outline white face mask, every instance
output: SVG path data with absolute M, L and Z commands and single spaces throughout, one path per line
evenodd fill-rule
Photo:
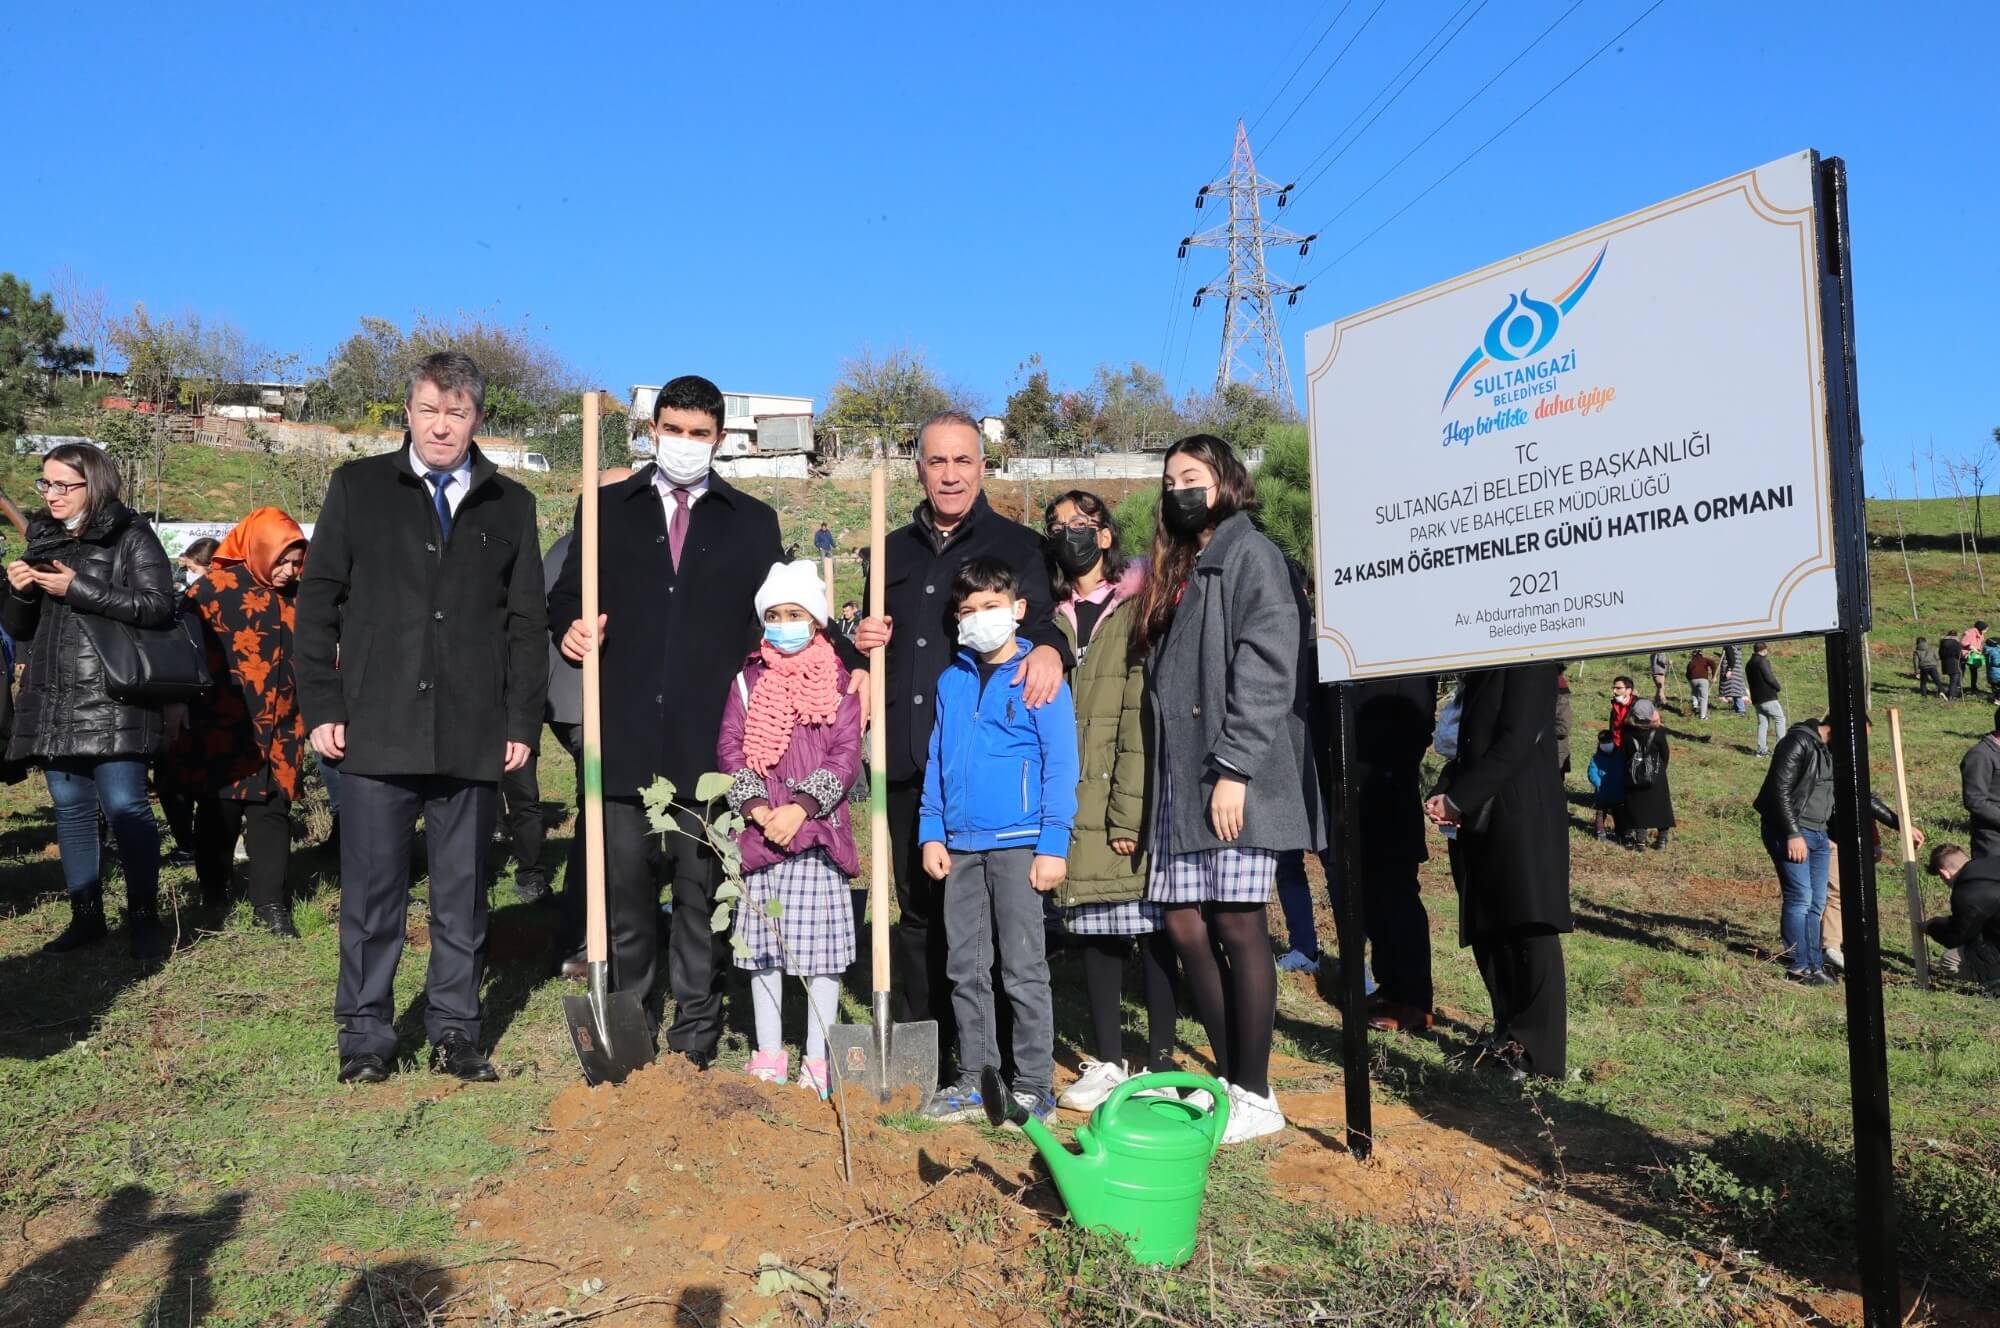
M 654 441 L 655 459 L 661 471 L 674 486 L 686 487 L 700 482 L 709 472 L 713 453 L 713 444 L 676 435 L 656 437 Z
M 959 643 L 982 655 L 988 654 L 1000 648 L 1013 636 L 1017 621 L 1014 609 L 1007 607 L 997 607 L 974 612 L 959 619 Z

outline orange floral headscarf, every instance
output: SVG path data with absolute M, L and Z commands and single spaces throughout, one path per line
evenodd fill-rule
M 301 527 L 289 514 L 277 507 L 261 507 L 247 514 L 224 538 L 213 555 L 213 562 L 241 562 L 260 586 L 274 587 L 273 569 L 281 557 L 292 547 L 308 543 Z

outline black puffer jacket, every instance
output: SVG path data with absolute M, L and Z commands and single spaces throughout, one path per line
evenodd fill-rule
M 44 763 L 51 759 L 149 756 L 161 746 L 162 726 L 158 710 L 116 703 L 105 691 L 97 654 L 78 617 L 92 614 L 142 627 L 165 627 L 173 618 L 171 563 L 146 518 L 115 503 L 74 538 L 50 517 L 39 517 L 29 524 L 27 561 L 57 560 L 76 573 L 65 599 L 54 599 L 35 589 L 24 593 L 7 588 L 0 602 L 0 623 L 27 648 L 26 670 L 17 701 L 15 729 L 7 752 L 10 759 Z

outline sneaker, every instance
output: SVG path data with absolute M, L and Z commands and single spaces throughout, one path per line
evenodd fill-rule
M 1058 1105 L 1065 1109 L 1088 1113 L 1103 1103 L 1117 1086 L 1131 1076 L 1122 1063 L 1085 1060 L 1082 1064 L 1080 1078 L 1065 1089 L 1058 1100 Z
M 783 1084 L 787 1081 L 789 1070 L 789 1058 L 787 1052 L 781 1049 L 773 1052 L 756 1052 L 750 1057 L 746 1069 L 752 1077 L 769 1084 Z
M 1056 1111 L 1056 1103 L 1052 1096 L 1041 1091 L 1019 1090 L 1010 1094 L 1014 1102 L 1026 1115 L 1047 1125 Z M 1001 1128 L 1014 1132 L 1021 1132 L 1022 1127 L 1011 1113 Z
M 1319 955 L 1307 955 L 1295 947 L 1277 960 L 1278 971 L 1289 972 L 1301 972 L 1311 974 L 1318 972 L 1321 960 Z
M 1844 956 L 1840 948 L 1828 946 L 1823 949 L 1824 969 L 1830 973 L 1838 973 L 1845 970 Z
M 957 1122 L 981 1120 L 985 1118 L 984 1100 L 977 1080 L 966 1076 L 954 1084 L 938 1089 L 924 1109 L 925 1118 L 941 1122 Z
M 1834 984 L 1834 980 L 1821 971 L 1790 970 L 1786 974 L 1786 980 L 1807 987 L 1822 987 Z
M 1215 1102 L 1214 1096 L 1206 1090 L 1198 1089 L 1181 1090 L 1180 1096 L 1185 1101 L 1205 1112 L 1214 1110 Z M 1234 1091 L 1226 1080 L 1218 1079 L 1225 1091 L 1230 1092 L 1233 1100 Z
M 827 1064 L 824 1058 L 802 1059 L 799 1075 L 796 1082 L 801 1087 L 813 1092 L 823 1101 L 829 1099 L 829 1085 Z
M 1259 1096 L 1232 1084 L 1228 1089 L 1230 1100 L 1229 1118 L 1221 1141 L 1222 1145 L 1238 1144 L 1277 1133 L 1285 1128 L 1286 1122 L 1273 1091 L 1267 1096 Z

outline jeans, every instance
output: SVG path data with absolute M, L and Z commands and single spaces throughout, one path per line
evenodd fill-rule
M 1823 967 L 1821 920 L 1827 901 L 1831 841 L 1825 832 L 1809 829 L 1801 830 L 1807 846 L 1807 860 L 1800 864 L 1787 858 L 1787 837 L 1780 831 L 1767 830 L 1763 839 L 1777 871 L 1782 894 L 1780 935 L 1786 952 L 1788 970 L 1795 972 L 1820 972 Z
M 1768 756 L 1770 748 L 1766 733 L 1774 730 L 1778 737 L 1782 738 L 1787 728 L 1786 717 L 1781 703 L 1774 699 L 1757 705 L 1757 756 Z
M 1710 678 L 1697 678 L 1690 681 L 1690 687 L 1698 718 L 1705 721 L 1709 718 L 1710 690 Z
M 1936 687 L 1936 694 L 1942 696 L 1946 689 L 1936 666 L 1926 666 L 1918 671 L 1920 696 L 1929 696 L 1931 687 Z
M 942 891 L 942 921 L 947 940 L 947 970 L 957 1022 L 960 1077 L 976 1081 L 983 1068 L 1001 1065 L 994 985 L 996 950 L 1001 987 L 1012 1007 L 1013 1091 L 1052 1095 L 1053 1007 L 1045 945 L 1042 898 L 1029 882 L 1032 848 L 1009 848 L 951 854 L 951 869 Z
M 58 844 L 66 889 L 73 894 L 101 883 L 97 813 L 100 806 L 115 836 L 128 888 L 128 899 L 137 904 L 156 903 L 160 847 L 158 827 L 151 809 L 147 787 L 148 762 L 139 758 L 51 761 L 44 772 L 56 815 Z
M 1305 850 L 1287 850 L 1278 855 L 1275 886 L 1287 929 L 1287 948 L 1316 959 L 1321 956 L 1310 889 L 1304 866 Z M 1327 878 L 1329 899 L 1336 921 L 1341 915 L 1341 890 L 1332 849 L 1318 854 Z M 1364 968 L 1365 991 L 1372 996 L 1377 988 L 1376 979 Z

